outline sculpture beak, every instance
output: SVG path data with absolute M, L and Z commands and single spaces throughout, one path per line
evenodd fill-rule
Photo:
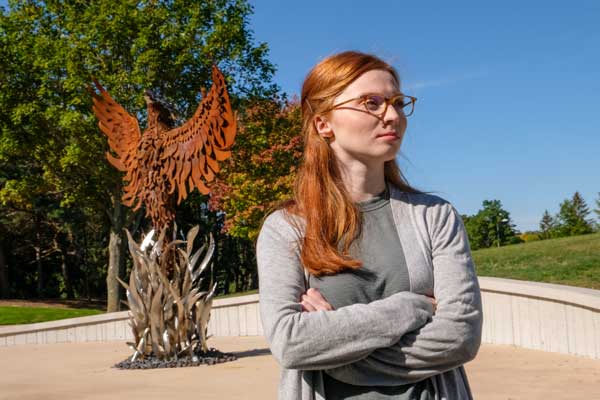
M 150 105 L 154 103 L 155 102 L 153 93 L 149 90 L 145 90 L 144 95 L 144 100 L 146 101 L 147 105 Z

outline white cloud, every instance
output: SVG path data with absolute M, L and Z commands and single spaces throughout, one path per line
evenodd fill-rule
M 405 89 L 411 90 L 418 89 L 450 85 L 459 82 L 476 78 L 484 76 L 489 73 L 486 71 L 479 71 L 477 72 L 466 73 L 462 75 L 438 79 L 419 81 L 403 85 Z

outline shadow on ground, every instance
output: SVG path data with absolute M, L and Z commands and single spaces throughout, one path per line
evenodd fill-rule
M 269 348 L 263 348 L 261 349 L 256 349 L 238 352 L 232 352 L 236 357 L 240 358 L 256 356 L 268 355 L 272 353 L 271 352 Z

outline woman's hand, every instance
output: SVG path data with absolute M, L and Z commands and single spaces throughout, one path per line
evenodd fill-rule
M 433 307 L 433 313 L 435 313 L 437 306 L 437 302 L 435 298 L 433 297 L 431 297 L 427 296 L 429 301 L 432 303 Z
M 309 311 L 307 312 L 316 311 L 329 311 L 334 309 L 326 300 L 317 289 L 313 288 L 309 288 L 306 293 L 301 296 L 301 300 L 300 304 L 302 305 L 302 311 Z

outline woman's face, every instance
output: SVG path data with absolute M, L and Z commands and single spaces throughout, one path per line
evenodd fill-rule
M 330 139 L 330 145 L 336 156 L 342 163 L 347 164 L 359 161 L 368 166 L 377 166 L 388 160 L 393 160 L 400 147 L 407 124 L 406 118 L 402 112 L 398 112 L 392 105 L 388 106 L 384 115 L 378 116 L 368 113 L 359 98 L 344 104 L 324 115 L 316 117 L 315 122 L 318 133 Z M 334 100 L 333 105 L 368 94 L 379 94 L 389 98 L 400 93 L 398 84 L 392 75 L 384 70 L 371 70 L 364 73 L 347 87 Z

